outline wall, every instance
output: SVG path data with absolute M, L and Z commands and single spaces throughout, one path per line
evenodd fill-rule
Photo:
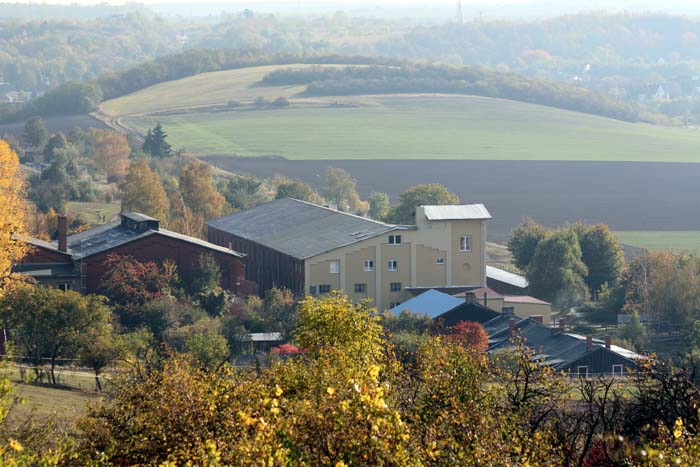
M 355 303 L 368 298 L 374 299 L 377 289 L 377 267 L 379 267 L 377 260 L 377 246 L 369 246 L 352 253 L 346 253 L 344 256 L 344 268 L 340 268 L 347 275 L 345 280 L 347 293 Z M 364 270 L 364 261 L 369 260 L 374 261 L 374 270 L 369 272 Z M 355 293 L 355 284 L 366 284 L 366 293 Z
M 310 286 L 330 285 L 332 290 L 342 290 L 344 289 L 341 283 L 341 273 L 330 273 L 330 266 L 333 260 L 329 260 L 320 262 L 310 266 L 310 277 L 314 279 L 309 281 Z M 341 272 L 343 269 L 342 264 L 341 266 Z
M 581 358 L 575 361 L 570 363 L 562 370 L 576 375 L 579 366 L 587 366 L 588 370 L 589 376 L 599 374 L 612 375 L 613 365 L 622 365 L 624 374 L 629 374 L 628 369 L 636 369 L 636 365 L 634 361 L 623 357 L 603 347 L 597 346 Z
M 415 246 L 416 260 L 416 285 L 421 286 L 448 286 L 447 275 L 447 251 L 420 244 Z M 442 264 L 436 262 L 438 258 L 442 258 L 446 261 Z
M 506 296 L 503 303 L 503 307 L 514 307 L 514 312 L 516 316 L 525 318 L 531 316 L 539 315 L 543 316 L 543 320 L 544 324 L 548 324 L 552 322 L 551 314 L 551 306 L 548 304 L 524 303 L 514 302 L 510 302 Z
M 412 280 L 412 275 L 414 264 L 412 260 L 412 243 L 408 242 L 409 236 L 403 237 L 403 241 L 401 245 L 392 245 L 388 244 L 388 236 L 384 235 L 382 243 L 380 247 L 381 255 L 380 259 L 375 265 L 380 272 L 380 285 L 379 292 L 380 302 L 384 308 L 390 308 L 392 303 L 401 303 L 411 298 L 411 294 L 404 289 L 416 283 Z M 397 260 L 397 271 L 388 271 L 388 261 Z M 391 283 L 401 283 L 401 291 L 397 292 L 391 292 Z
M 61 263 L 72 263 L 72 259 L 71 255 L 53 250 L 34 245 L 29 245 L 30 250 L 28 252 L 22 260 L 21 263 L 28 264 L 52 263 L 56 264 Z
M 156 233 L 120 246 L 111 250 L 85 258 L 81 262 L 81 269 L 86 278 L 85 285 L 87 293 L 97 293 L 100 287 L 100 283 L 107 272 L 106 260 L 110 254 L 129 255 L 142 262 L 153 261 L 161 263 L 166 259 L 172 259 L 177 265 L 179 274 L 183 276 L 192 271 L 192 268 L 202 253 L 210 253 L 217 260 L 222 272 L 222 288 L 235 292 L 239 291 L 239 286 L 245 279 L 245 271 L 242 259 L 234 256 L 208 249 L 192 243 L 162 235 Z
M 451 280 L 453 284 L 472 285 L 485 285 L 485 223 L 481 221 L 451 221 L 451 235 L 452 275 Z M 460 250 L 460 242 L 462 236 L 471 236 L 471 251 L 464 252 Z
M 287 255 L 270 248 L 217 229 L 208 225 L 208 241 L 215 244 L 225 247 L 246 255 L 244 261 L 246 268 L 245 275 L 247 279 L 256 283 L 260 294 L 274 287 L 283 287 L 289 289 L 296 295 L 305 294 L 305 276 L 304 261 Z

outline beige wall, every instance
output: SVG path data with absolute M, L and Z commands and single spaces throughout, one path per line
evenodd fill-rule
M 314 277 L 314 281 L 310 284 L 315 286 L 326 285 L 330 285 L 332 290 L 341 290 L 341 274 L 331 274 L 330 271 L 330 264 L 333 260 L 327 260 L 311 265 L 310 268 L 310 277 Z M 343 268 L 341 264 L 341 273 Z M 308 284 L 307 286 L 307 292 L 308 290 Z
M 408 292 L 392 293 L 389 286 L 393 282 L 401 282 L 403 290 L 407 287 L 485 286 L 485 253 L 486 221 L 428 221 L 419 207 L 417 214 L 416 228 L 387 233 L 310 258 L 305 261 L 306 293 L 312 285 L 330 284 L 335 290 L 343 290 L 355 300 L 371 298 L 379 309 L 387 309 L 392 302 L 402 302 L 412 297 Z M 472 235 L 472 252 L 459 252 L 461 235 Z M 341 275 L 331 275 L 329 260 L 339 260 L 341 264 Z M 375 272 L 366 274 L 363 269 L 364 259 L 375 261 Z M 398 246 L 388 244 L 388 235 L 402 235 L 402 244 Z M 367 294 L 354 294 L 354 286 L 358 283 L 367 283 Z M 389 260 L 398 260 L 398 272 L 389 272 L 386 265 Z M 445 265 L 438 265 L 435 260 L 439 257 L 445 257 Z
M 377 287 L 376 281 L 377 273 L 376 246 L 370 246 L 351 253 L 347 253 L 344 255 L 346 278 L 346 292 L 356 303 L 367 298 L 374 298 Z M 370 272 L 364 271 L 364 262 L 367 260 L 373 260 L 375 265 L 375 270 Z M 355 284 L 366 284 L 367 292 L 363 294 L 359 293 L 355 293 Z
M 501 312 L 503 308 L 504 304 L 503 298 L 489 298 L 485 305 L 483 297 L 476 297 L 478 302 L 479 303 L 488 307 L 495 311 Z
M 539 315 L 543 316 L 543 320 L 544 324 L 551 324 L 551 306 L 547 304 L 524 303 L 510 302 L 506 299 L 503 304 L 504 307 L 513 307 L 515 315 L 523 318 L 531 316 Z
M 448 255 L 446 250 L 442 250 L 419 244 L 415 246 L 416 270 L 415 282 L 417 287 L 430 286 L 444 286 L 448 285 L 447 278 L 447 259 Z M 436 263 L 438 258 L 443 258 L 446 262 L 442 264 Z

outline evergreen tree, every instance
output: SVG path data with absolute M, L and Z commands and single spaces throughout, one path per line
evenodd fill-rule
M 149 129 L 141 149 L 145 152 L 155 157 L 161 158 L 170 157 L 173 155 L 172 146 L 166 141 L 167 135 L 160 124 L 161 123 L 157 123 L 153 130 Z

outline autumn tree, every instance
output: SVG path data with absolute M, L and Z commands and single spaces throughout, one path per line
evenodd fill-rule
M 129 158 L 131 151 L 127 139 L 125 135 L 116 131 L 96 129 L 90 129 L 90 136 L 92 156 L 95 162 L 106 175 L 109 181 L 117 181 L 124 178 L 129 168 Z
M 361 201 L 356 186 L 357 181 L 350 173 L 345 170 L 340 168 L 328 167 L 325 172 L 325 185 L 323 191 L 323 196 L 325 197 L 341 211 L 346 211 L 355 213 L 367 211 L 368 207 L 366 203 Z
M 22 137 L 23 142 L 28 146 L 41 149 L 43 148 L 49 138 L 48 131 L 41 117 L 36 116 L 29 119 L 24 123 L 24 131 Z
M 221 216 L 225 205 L 225 199 L 217 190 L 213 181 L 211 169 L 209 165 L 193 159 L 182 167 L 180 172 L 179 185 L 180 190 L 184 203 L 191 211 L 205 220 L 213 219 Z
M 162 222 L 166 222 L 168 218 L 169 207 L 168 198 L 160 178 L 158 174 L 152 170 L 147 160 L 139 160 L 131 163 L 129 170 L 124 181 L 120 184 L 120 188 L 122 195 L 122 210 L 129 212 L 139 212 L 154 217 Z
M 587 274 L 587 269 L 581 258 L 582 254 L 576 233 L 573 229 L 567 228 L 553 232 L 539 242 L 527 272 L 531 293 L 535 296 L 556 303 L 564 308 L 580 302 L 588 297 L 588 291 L 584 279 Z
M 390 200 L 388 194 L 381 192 L 373 192 L 370 196 L 368 200 L 369 204 L 369 210 L 368 214 L 370 218 L 381 221 L 385 219 L 390 211 L 391 205 Z
M 413 187 L 400 194 L 398 204 L 389 212 L 388 221 L 395 224 L 415 224 L 415 211 L 417 207 L 424 205 L 451 205 L 460 203 L 458 196 L 450 192 L 444 185 L 434 183 L 418 185 Z
M 480 323 L 461 321 L 451 328 L 451 337 L 454 342 L 462 346 L 466 349 L 479 353 L 482 353 L 486 351 L 488 347 L 488 335 Z
M 508 248 L 513 257 L 514 263 L 516 267 L 523 271 L 527 270 L 535 253 L 538 243 L 545 237 L 547 232 L 545 228 L 531 219 L 527 218 L 520 225 L 511 231 L 508 242 Z
M 314 192 L 311 186 L 300 181 L 283 179 L 277 184 L 277 191 L 275 197 L 277 199 L 291 198 L 303 201 L 312 202 L 313 200 Z
M 20 238 L 25 235 L 25 204 L 23 196 L 23 183 L 17 156 L 5 141 L 0 140 L 0 207 L 0 225 L 4 226 L 0 230 L 0 298 L 11 276 L 12 266 L 20 260 L 27 252 L 26 245 Z
M 85 335 L 99 332 L 110 325 L 111 311 L 102 296 L 85 296 L 77 292 L 60 290 L 43 286 L 26 284 L 12 288 L 0 302 L 0 313 L 4 327 L 8 330 L 10 339 L 18 348 L 22 355 L 26 355 L 35 366 L 37 373 L 43 362 L 43 358 L 48 358 L 51 365 L 51 382 L 56 385 L 55 368 L 60 359 L 77 357 Z

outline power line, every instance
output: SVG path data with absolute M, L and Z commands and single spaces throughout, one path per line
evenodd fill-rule
M 462 0 L 458 0 L 457 3 L 457 24 L 462 25 L 463 23 L 463 17 Z

